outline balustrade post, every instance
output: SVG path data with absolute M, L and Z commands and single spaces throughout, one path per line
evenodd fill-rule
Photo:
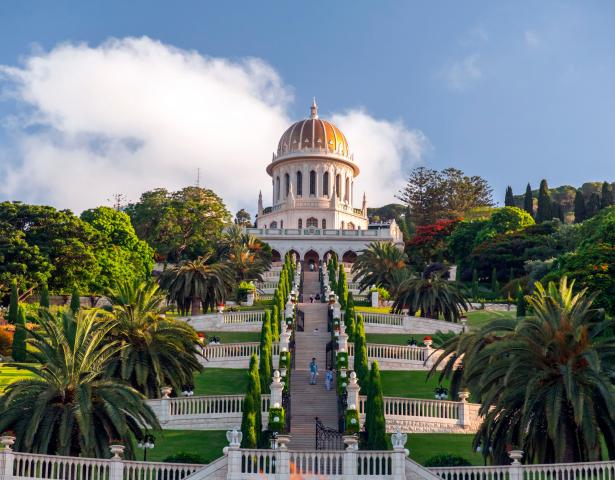
M 338 339 L 338 352 L 347 352 L 348 336 L 345 331 L 345 323 L 340 320 L 340 329 Z
M 274 407 L 279 408 L 282 404 L 282 393 L 284 385 L 281 381 L 280 372 L 276 369 L 273 376 L 273 380 L 270 386 L 270 390 L 271 394 L 270 400 L 271 404 L 270 407 Z
M 413 324 L 412 326 L 413 321 L 413 317 L 410 316 L 407 311 L 404 310 L 403 316 L 402 319 L 402 326 L 404 330 L 404 331 L 408 332 L 413 330 Z
M 405 457 L 410 453 L 405 447 L 407 439 L 407 434 L 403 433 L 399 430 L 391 435 L 391 439 L 393 447 L 392 462 L 392 478 L 396 480 L 405 480 Z
M 110 460 L 109 476 L 109 480 L 123 480 L 124 472 L 124 464 L 122 456 L 124 452 L 125 448 L 123 445 L 111 445 L 110 449 L 113 454 L 112 458 Z
M 215 322 L 214 322 L 216 327 L 223 327 L 224 325 L 224 314 L 222 311 L 218 310 L 217 314 L 216 312 Z
M 372 307 L 375 308 L 379 307 L 379 295 L 377 290 L 373 291 L 372 291 L 370 296 L 371 304 Z
M 465 390 L 459 392 L 459 396 L 460 400 L 458 404 L 459 412 L 459 422 L 463 429 L 469 429 L 471 425 L 470 410 L 470 406 L 467 401 L 470 395 L 469 391 Z
M 242 478 L 241 465 L 241 455 L 240 446 L 242 438 L 242 432 L 235 429 L 231 431 L 227 431 L 226 435 L 229 445 L 223 449 L 223 453 L 228 456 L 227 469 L 227 480 L 239 480 Z
M 159 421 L 161 425 L 166 424 L 170 419 L 170 406 L 171 400 L 170 395 L 172 392 L 172 387 L 162 387 L 161 390 L 162 397 L 161 397 L 159 406 L 160 410 L 158 416 Z
M 358 472 L 357 457 L 358 451 L 353 449 L 354 450 L 343 450 L 343 471 L 345 480 L 353 480 L 358 478 Z
M 359 412 L 359 396 L 360 386 L 358 383 L 356 374 L 353 370 L 350 375 L 347 387 L 347 410 L 355 409 Z
M 289 450 L 285 449 L 277 449 L 276 452 L 276 474 L 277 478 L 282 479 L 286 479 L 291 478 L 290 463 L 290 454 Z
M 509 468 L 509 480 L 523 480 L 523 470 L 522 465 L 520 461 L 522 459 L 524 452 L 521 450 L 512 450 L 509 452 L 509 456 L 513 461 Z
M 1 442 L 4 448 L 0 452 L 0 480 L 9 480 L 13 478 L 13 474 L 14 460 L 15 456 L 13 450 L 11 448 L 15 441 L 15 437 L 8 435 L 3 435 L 1 438 Z

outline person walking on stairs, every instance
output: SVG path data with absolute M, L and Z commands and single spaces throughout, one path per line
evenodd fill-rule
M 309 365 L 310 377 L 310 384 L 312 385 L 316 385 L 316 377 L 318 374 L 318 368 L 315 357 L 313 357 Z

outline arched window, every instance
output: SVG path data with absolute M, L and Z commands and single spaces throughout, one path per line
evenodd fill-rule
M 280 201 L 280 176 L 276 177 L 275 196 L 276 200 Z M 271 227 L 274 228 L 276 227 Z
M 277 228 L 277 223 L 276 221 L 272 221 L 270 225 L 271 230 L 272 229 Z
M 322 219 L 322 229 L 326 229 L 327 228 L 326 223 L 326 219 Z
M 302 219 L 300 219 L 302 218 L 298 219 L 298 228 L 301 229 L 302 227 Z
M 302 173 L 301 171 L 297 171 L 296 176 L 296 192 L 297 196 L 302 196 Z
M 285 196 L 286 198 L 289 194 L 290 188 L 290 177 L 288 173 L 286 173 L 284 177 L 285 183 Z
M 347 203 L 349 201 L 350 185 L 350 180 L 347 176 L 345 182 L 345 187 L 344 198 Z
M 349 222 L 347 226 L 347 229 L 351 230 L 355 230 L 355 226 L 354 223 L 350 222 Z
M 335 178 L 335 193 L 337 197 L 337 198 L 341 198 L 341 190 L 340 192 L 341 186 L 341 175 L 339 174 L 337 174 Z
M 318 227 L 318 221 L 316 218 L 312 217 L 311 217 L 306 220 L 306 226 L 309 227 Z
M 312 195 L 316 195 L 316 171 L 312 170 L 309 175 L 309 194 Z
M 323 177 L 323 196 L 329 196 L 329 172 L 324 172 Z

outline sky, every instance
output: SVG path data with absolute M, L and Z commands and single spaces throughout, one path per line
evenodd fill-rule
M 535 189 L 543 177 L 553 186 L 615 179 L 615 3 L 607 1 L 447 1 L 435 2 L 350 0 L 298 2 L 276 1 L 54 1 L 6 0 L 0 3 L 0 200 L 18 200 L 80 210 L 107 203 L 118 192 L 135 202 L 143 191 L 161 186 L 171 190 L 194 184 L 200 170 L 200 184 L 219 193 L 231 211 L 246 207 L 254 215 L 259 189 L 270 204 L 271 181 L 264 171 L 281 135 L 292 122 L 307 116 L 312 96 L 318 100 L 320 117 L 333 120 L 345 133 L 361 172 L 355 191 L 366 191 L 370 207 L 391 203 L 411 168 L 421 165 L 439 169 L 452 166 L 487 179 L 500 203 L 507 185 L 520 194 L 529 181 Z

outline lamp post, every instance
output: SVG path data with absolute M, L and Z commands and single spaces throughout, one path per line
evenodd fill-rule
M 143 461 L 145 462 L 147 458 L 147 453 L 148 449 L 153 449 L 155 446 L 155 438 L 154 436 L 150 434 L 146 434 L 141 441 L 138 442 L 137 446 L 138 448 L 142 448 L 144 450 Z

